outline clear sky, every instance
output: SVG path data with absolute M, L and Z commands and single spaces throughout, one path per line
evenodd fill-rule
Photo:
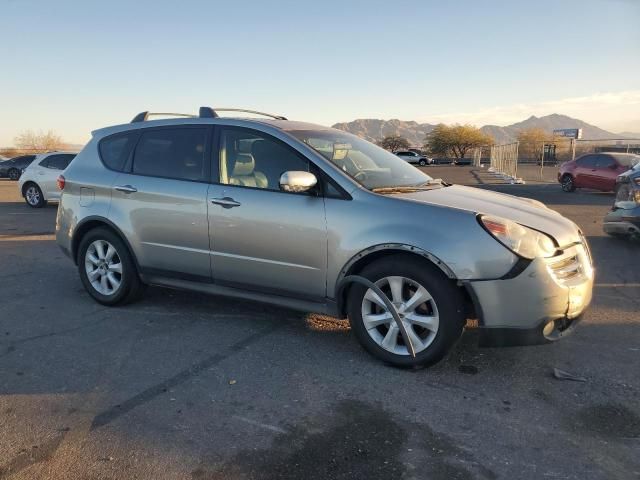
M 614 131 L 640 131 L 640 0 L 476 0 L 464 1 L 422 0 L 210 1 L 110 0 L 106 1 L 0 0 L 0 146 L 10 146 L 18 133 L 26 129 L 53 130 L 69 142 L 84 143 L 94 128 L 126 122 L 141 110 L 193 112 L 201 105 L 245 107 L 282 114 L 291 118 L 327 124 L 359 118 L 399 118 L 405 120 L 508 124 L 533 114 L 564 113 Z

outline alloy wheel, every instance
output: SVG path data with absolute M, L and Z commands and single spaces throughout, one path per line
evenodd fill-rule
M 27 188 L 25 195 L 28 204 L 32 206 L 37 206 L 40 202 L 40 198 L 41 198 L 39 189 L 36 186 L 32 185 Z
M 88 246 L 85 256 L 85 270 L 89 281 L 93 288 L 99 293 L 106 296 L 110 296 L 116 293 L 120 287 L 122 282 L 122 264 L 119 256 L 114 246 L 105 240 L 96 240 Z
M 384 292 L 395 307 L 417 353 L 426 349 L 433 341 L 438 331 L 439 323 L 439 315 L 435 301 L 427 289 L 414 280 L 399 276 L 388 276 L 377 281 L 376 285 Z M 409 351 L 403 340 L 400 330 L 381 299 L 369 288 L 365 293 L 362 303 L 362 321 L 370 337 L 382 348 L 397 355 L 410 355 Z

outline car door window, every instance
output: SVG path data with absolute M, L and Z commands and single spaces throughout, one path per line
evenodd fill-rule
M 585 156 L 580 158 L 576 160 L 576 162 L 579 167 L 586 168 L 596 168 L 596 156 L 594 155 L 587 155 Z
M 240 129 L 224 128 L 221 133 L 220 138 L 219 167 L 220 171 L 220 183 L 224 184 L 271 190 L 280 191 L 279 181 L 282 174 L 287 171 L 310 171 L 310 163 L 294 150 L 283 143 L 265 134 L 255 131 Z
M 615 165 L 615 162 L 613 158 L 607 155 L 598 155 L 596 160 L 596 164 L 595 168 L 602 169 L 610 168 Z
M 205 157 L 205 149 L 207 133 L 207 128 L 163 128 L 143 132 L 136 147 L 134 155 L 132 173 L 142 175 L 193 181 L 208 181 L 207 163 Z

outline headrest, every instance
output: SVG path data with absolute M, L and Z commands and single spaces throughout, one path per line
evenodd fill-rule
M 253 175 L 255 168 L 255 160 L 251 154 L 243 153 L 238 153 L 234 164 L 232 176 L 244 176 Z
M 252 139 L 238 139 L 237 142 L 237 151 L 241 153 L 251 154 L 252 152 L 252 145 L 255 141 Z

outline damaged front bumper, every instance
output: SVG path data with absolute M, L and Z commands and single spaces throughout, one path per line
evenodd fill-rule
M 520 274 L 513 278 L 484 281 L 468 281 L 466 285 L 474 302 L 479 319 L 481 344 L 487 346 L 507 346 L 540 344 L 555 341 L 570 333 L 591 301 L 594 276 L 591 258 L 586 242 L 575 244 L 563 250 L 562 254 L 548 259 L 534 259 Z

